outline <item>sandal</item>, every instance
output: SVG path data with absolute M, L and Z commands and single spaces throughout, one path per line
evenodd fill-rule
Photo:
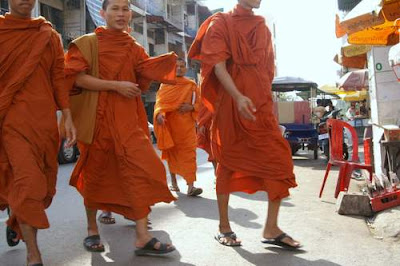
M 180 192 L 180 190 L 178 186 L 174 186 L 173 185 L 169 186 L 170 191 L 176 192 Z
M 267 239 L 263 239 L 261 242 L 265 244 L 269 244 L 279 246 L 288 249 L 292 250 L 296 250 L 302 247 L 300 244 L 296 246 L 293 246 L 282 241 L 284 238 L 288 238 L 294 241 L 292 237 L 291 237 L 285 233 L 282 233 L 282 234 L 275 238 Z
M 168 244 L 162 243 L 156 238 L 152 238 L 143 248 L 138 248 L 135 250 L 135 254 L 138 256 L 155 255 L 161 255 L 169 253 L 174 251 L 176 247 L 172 246 L 168 246 Z M 158 249 L 155 248 L 156 243 L 160 243 L 160 248 Z
M 241 242 L 239 242 L 237 241 L 237 237 L 235 233 L 233 232 L 229 232 L 225 233 L 220 233 L 215 236 L 215 239 L 221 244 L 225 246 L 234 247 L 241 246 Z M 225 241 L 228 237 L 229 238 L 234 241 L 233 242 Z
M 17 233 L 8 226 L 6 228 L 6 236 L 7 244 L 11 247 L 17 246 L 19 244 L 20 240 L 19 241 Z M 16 241 L 14 240 L 17 239 Z
M 192 188 L 188 193 L 187 195 L 193 197 L 199 196 L 199 195 L 203 193 L 203 190 L 200 188 L 192 187 Z
M 111 212 L 103 212 L 99 215 L 98 219 L 100 223 L 105 224 L 115 224 L 116 222 L 115 218 L 113 217 Z
M 99 235 L 91 235 L 93 236 L 89 236 L 84 239 L 83 244 L 87 251 L 94 252 L 104 252 L 105 250 L 104 245 L 101 244 L 100 237 Z M 98 247 L 93 247 L 96 246 Z

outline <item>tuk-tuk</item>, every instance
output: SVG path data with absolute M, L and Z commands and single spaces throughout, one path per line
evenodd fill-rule
M 280 124 L 286 128 L 285 137 L 291 146 L 292 154 L 294 155 L 301 149 L 312 150 L 314 159 L 318 159 L 318 137 L 317 126 L 312 112 L 315 102 L 311 99 L 316 99 L 318 93 L 320 93 L 318 86 L 315 82 L 309 81 L 296 77 L 276 77 L 272 84 L 272 88 L 274 99 L 274 108 L 275 114 Z

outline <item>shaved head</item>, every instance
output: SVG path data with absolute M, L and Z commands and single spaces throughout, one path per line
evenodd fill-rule
M 102 9 L 105 10 L 106 10 L 109 4 L 110 4 L 110 0 L 103 0 L 102 3 Z M 131 1 L 127 0 L 125 0 L 129 3 Z

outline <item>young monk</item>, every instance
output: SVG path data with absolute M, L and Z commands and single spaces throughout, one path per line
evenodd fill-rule
M 74 120 L 78 130 L 78 142 L 81 155 L 73 172 L 70 183 L 83 195 L 88 221 L 88 236 L 84 240 L 84 247 L 90 252 L 104 252 L 104 246 L 101 242 L 96 221 L 96 210 L 104 210 L 122 215 L 128 219 L 136 221 L 136 255 L 164 254 L 172 252 L 175 248 L 170 244 L 165 244 L 152 237 L 148 231 L 147 220 L 151 206 L 159 202 L 170 202 L 174 199 L 167 186 L 165 168 L 150 143 L 146 113 L 140 96 L 142 91 L 147 90 L 152 79 L 167 83 L 175 80 L 176 55 L 172 54 L 150 59 L 143 48 L 125 31 L 132 16 L 129 0 L 104 0 L 102 4 L 101 16 L 105 19 L 107 27 L 98 27 L 93 34 L 86 35 L 73 41 L 66 56 L 66 84 L 71 90 L 71 106 Z
M 217 169 L 217 194 L 220 218 L 219 233 L 216 238 L 221 244 L 229 246 L 237 246 L 241 244 L 230 226 L 228 215 L 229 194 L 236 191 L 251 193 L 259 191 L 267 191 L 269 199 L 268 215 L 263 234 L 263 242 L 291 248 L 299 248 L 300 244 L 282 231 L 278 226 L 278 213 L 281 200 L 289 196 L 289 188 L 296 186 L 289 145 L 282 136 L 276 120 L 273 114 L 273 105 L 271 91 L 271 85 L 274 75 L 274 58 L 270 32 L 266 26 L 264 18 L 254 15 L 252 10 L 260 6 L 260 0 L 239 0 L 237 5 L 230 13 L 218 13 L 207 20 L 201 27 L 189 54 L 191 58 L 200 59 L 202 63 L 202 80 L 201 89 L 203 102 L 212 114 L 211 138 L 212 154 L 218 164 Z
M 63 50 L 59 35 L 43 17 L 32 18 L 31 14 L 36 0 L 9 0 L 10 12 L 0 18 L 0 124 L 1 128 L 0 147 L 0 209 L 11 208 L 11 216 L 7 223 L 7 241 L 10 246 L 18 244 L 19 239 L 24 239 L 27 249 L 27 265 L 42 265 L 42 260 L 37 241 L 37 230 L 50 227 L 45 211 L 50 205 L 56 190 L 56 180 L 58 168 L 57 159 L 59 144 L 59 137 L 56 113 L 57 109 L 61 109 L 65 119 L 67 146 L 74 145 L 76 134 L 69 108 L 69 101 L 68 92 L 64 87 L 64 63 Z
M 187 71 L 186 62 L 182 59 L 178 59 L 176 69 L 177 81 L 175 85 L 162 84 L 157 94 L 154 116 L 155 123 L 154 128 L 157 140 L 158 147 L 162 152 L 162 159 L 167 160 L 171 176 L 171 183 L 170 190 L 180 192 L 175 175 L 178 174 L 184 178 L 188 186 L 187 196 L 198 196 L 203 192 L 201 188 L 193 187 L 196 180 L 196 120 L 198 111 L 199 99 L 199 91 L 196 83 L 189 79 L 184 77 Z

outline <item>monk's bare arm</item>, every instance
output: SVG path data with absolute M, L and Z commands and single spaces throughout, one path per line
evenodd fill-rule
M 113 91 L 118 93 L 125 97 L 129 98 L 133 98 L 138 96 L 141 94 L 141 90 L 139 89 L 138 84 L 133 83 L 128 81 L 124 81 L 104 80 L 94 77 L 85 73 L 80 73 L 77 77 L 75 83 L 76 86 L 87 90 L 96 91 Z
M 246 119 L 255 121 L 257 119 L 254 115 L 256 109 L 254 105 L 250 99 L 242 94 L 237 88 L 231 76 L 226 68 L 226 62 L 224 61 L 215 65 L 214 70 L 216 76 L 222 85 L 223 88 L 230 94 L 237 104 L 238 109 L 240 114 Z

